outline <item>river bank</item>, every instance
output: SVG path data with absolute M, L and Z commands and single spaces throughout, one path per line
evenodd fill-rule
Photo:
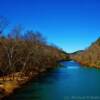
M 0 92 L 2 95 L 0 98 L 1 99 L 3 99 L 7 97 L 12 94 L 14 94 L 12 93 L 22 87 L 24 86 L 22 85 L 26 85 L 29 81 L 34 80 L 34 79 L 39 77 L 40 76 L 44 73 L 45 73 L 49 70 L 55 69 L 57 66 L 55 67 L 53 67 L 41 70 L 38 74 L 38 72 L 34 72 L 34 76 L 33 74 L 32 77 L 24 76 L 20 76 L 21 72 L 19 73 L 15 73 L 14 78 L 12 81 L 12 77 L 8 77 L 11 75 L 5 76 L 5 80 L 4 82 L 2 77 L 0 77 L 0 83 L 1 81 L 0 88 Z M 57 62 L 60 63 L 61 61 L 65 61 L 66 60 L 62 60 Z
M 98 71 L 97 69 L 85 67 L 74 61 L 61 62 L 61 64 L 65 66 L 60 66 L 58 67 L 53 70 L 47 70 L 49 71 L 43 74 L 38 78 L 30 81 L 24 85 L 19 89 L 17 89 L 10 95 L 4 99 L 2 100 L 62 100 L 66 99 L 70 100 L 75 99 L 75 100 L 82 99 L 88 99 L 90 100 L 92 98 L 94 100 L 96 97 L 99 100 L 100 98 L 100 90 L 99 86 L 100 82 L 100 70 Z
M 77 62 L 81 65 L 91 68 L 100 69 L 100 66 L 92 63 L 88 64 L 88 63 L 84 61 L 80 61 L 75 59 L 72 59 Z
M 0 100 L 6 97 L 7 96 L 8 96 L 18 89 L 22 87 L 23 85 L 28 84 L 26 83 L 33 79 L 37 77 L 39 76 L 37 75 L 41 74 L 39 73 L 34 72 L 34 76 L 33 74 L 32 77 L 24 76 L 23 77 L 18 74 L 20 73 L 15 73 L 15 76 L 13 80 L 11 78 L 13 77 L 5 76 L 5 82 L 1 76 L 0 80 L 1 84 L 0 85 L 0 93 L 3 95 L 0 96 Z M 41 73 L 42 73 L 47 70 L 43 70 Z

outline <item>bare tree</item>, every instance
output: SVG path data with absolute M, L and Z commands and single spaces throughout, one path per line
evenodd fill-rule
M 30 31 L 25 34 L 24 38 L 18 38 L 22 36 L 21 29 L 20 27 L 15 27 L 9 34 L 9 36 L 4 38 L 0 38 L 0 70 L 4 71 L 2 72 L 4 73 L 8 73 L 12 74 L 14 80 L 15 74 L 16 72 L 21 73 L 19 74 L 23 77 L 25 74 L 28 77 L 32 77 L 34 73 L 34 72 L 39 73 L 47 69 L 47 68 L 51 68 L 55 66 L 56 66 L 58 60 L 60 60 L 64 58 L 65 56 L 62 52 L 61 50 L 56 47 L 48 45 L 45 40 L 43 36 L 39 33 Z

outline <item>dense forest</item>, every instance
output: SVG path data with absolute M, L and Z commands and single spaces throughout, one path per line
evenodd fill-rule
M 0 17 L 0 52 L 0 76 L 4 79 L 2 80 L 6 80 L 6 77 L 4 77 L 10 75 L 10 80 L 14 80 L 15 76 L 17 75 L 18 79 L 20 77 L 26 77 L 24 76 L 30 77 L 35 76 L 33 75 L 44 71 L 47 70 L 45 69 L 56 67 L 58 63 L 58 61 L 66 59 L 68 59 L 68 54 L 66 54 L 63 50 L 58 48 L 57 46 L 51 45 L 48 44 L 45 39 L 42 35 L 42 34 L 38 32 L 28 31 L 23 33 L 21 27 L 19 25 L 15 27 L 8 33 L 4 36 L 4 31 L 7 26 L 8 26 L 8 22 L 7 21 L 4 17 Z
M 91 44 L 91 46 L 86 49 L 87 50 L 77 52 L 72 54 L 71 53 L 71 58 L 75 60 L 84 65 L 92 67 L 100 68 L 100 38 L 98 38 L 95 42 Z

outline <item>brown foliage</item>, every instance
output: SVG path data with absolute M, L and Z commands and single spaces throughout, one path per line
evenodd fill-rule
M 74 59 L 82 64 L 92 67 L 100 68 L 100 38 L 98 39 L 97 40 L 97 41 L 93 43 L 92 44 L 92 45 L 83 52 L 80 53 L 73 56 L 72 59 Z
M 47 68 L 51 68 L 57 65 L 57 61 L 64 59 L 66 59 L 67 55 L 62 52 L 63 51 L 53 46 L 47 44 L 45 40 L 40 33 L 35 33 L 31 31 L 27 32 L 24 36 L 20 36 L 22 35 L 18 33 L 18 35 L 17 35 L 18 30 L 15 30 L 13 34 L 15 33 L 16 35 L 15 34 L 12 38 L 11 34 L 6 37 L 1 37 L 0 40 L 0 71 L 4 74 L 12 74 L 16 72 L 22 72 L 23 74 L 28 76 L 29 75 L 33 73 L 33 75 L 35 71 L 39 73 L 40 72 L 43 70 L 46 70 Z

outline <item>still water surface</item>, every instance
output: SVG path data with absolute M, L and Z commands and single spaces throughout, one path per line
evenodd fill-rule
M 66 61 L 61 63 L 63 66 L 51 71 L 46 74 L 42 76 L 36 80 L 31 81 L 27 86 L 25 86 L 19 90 L 17 91 L 12 95 L 8 98 L 6 99 L 9 100 L 91 100 L 89 99 L 96 100 L 100 100 L 100 70 L 92 68 L 85 67 L 80 65 L 76 62 L 72 61 Z

